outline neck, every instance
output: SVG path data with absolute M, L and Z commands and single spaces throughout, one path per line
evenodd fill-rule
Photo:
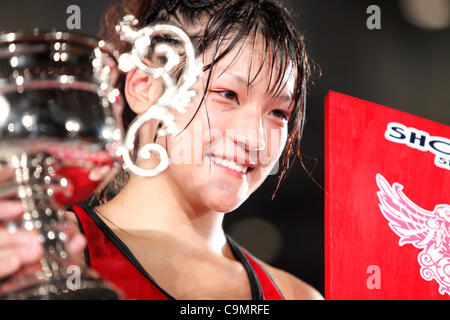
M 121 229 L 137 236 L 142 236 L 151 231 L 157 231 L 167 236 L 177 239 L 183 238 L 196 245 L 205 247 L 218 254 L 223 254 L 226 241 L 222 226 L 224 213 L 215 212 L 196 203 L 185 194 L 181 192 L 177 186 L 168 179 L 167 173 L 163 172 L 158 176 L 150 178 L 141 178 L 133 175 L 124 188 L 116 197 L 106 204 L 98 208 L 100 212 Z

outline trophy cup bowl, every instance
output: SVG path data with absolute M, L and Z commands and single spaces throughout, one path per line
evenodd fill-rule
M 39 263 L 23 267 L 18 273 L 0 281 L 0 299 L 119 299 L 121 294 L 89 268 L 81 268 L 71 261 L 64 246 L 66 240 L 64 206 L 78 202 L 86 198 L 113 175 L 118 166 L 118 150 L 122 142 L 122 125 L 120 116 L 123 106 L 119 90 L 114 87 L 119 74 L 118 57 L 114 49 L 103 41 L 85 36 L 62 32 L 9 33 L 0 35 L 0 171 L 11 172 L 10 179 L 0 185 L 0 198 L 19 197 L 24 207 L 24 217 L 18 222 L 8 221 L 5 226 L 11 233 L 20 228 L 38 231 L 45 252 Z

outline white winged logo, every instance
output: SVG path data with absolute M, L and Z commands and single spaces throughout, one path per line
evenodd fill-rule
M 391 186 L 381 174 L 376 174 L 376 180 L 379 190 L 377 193 L 379 200 L 379 207 L 383 215 L 389 222 L 389 226 L 400 238 L 399 245 L 411 244 L 419 249 L 423 249 L 418 256 L 418 261 L 421 267 L 420 272 L 422 278 L 428 281 L 436 280 L 439 285 L 439 293 L 443 295 L 446 294 L 450 295 L 450 205 L 446 204 L 437 204 L 432 212 L 419 207 L 406 197 L 402 191 L 404 187 L 398 183 L 395 183 Z

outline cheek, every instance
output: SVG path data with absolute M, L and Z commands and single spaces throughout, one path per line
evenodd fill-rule
M 266 146 L 265 150 L 258 154 L 259 159 L 258 160 L 260 165 L 259 169 L 249 175 L 249 184 L 251 192 L 255 191 L 265 180 L 270 174 L 277 174 L 280 163 L 279 162 L 280 157 L 285 147 L 287 139 L 287 129 L 282 129 L 278 128 L 278 129 L 267 130 L 265 135 L 266 141 Z
M 210 160 L 205 156 L 209 150 L 212 142 L 217 139 L 217 129 L 213 128 L 212 123 L 208 123 L 208 118 L 204 107 L 202 107 L 196 115 L 188 115 L 178 116 L 175 120 L 179 129 L 178 133 L 170 136 L 167 141 L 167 149 L 173 170 L 177 177 L 183 179 L 190 179 L 184 181 L 192 181 L 189 177 L 197 178 L 197 180 L 202 179 L 202 174 L 200 171 L 204 169 L 206 161 Z M 217 127 L 216 122 L 214 126 Z
M 272 167 L 278 160 L 282 153 L 285 147 L 287 139 L 287 128 L 272 128 L 265 131 L 265 136 L 266 146 L 265 150 L 261 152 L 259 160 L 263 167 Z
M 184 114 L 174 112 L 175 116 L 174 120 L 177 126 L 177 131 L 168 137 L 167 150 L 172 163 L 177 164 L 200 164 L 203 156 L 203 142 L 205 134 L 205 121 L 203 120 L 204 106 L 202 106 L 199 110 L 198 105 L 201 101 L 201 97 L 196 97 Z M 206 123 L 206 130 L 207 128 L 207 121 Z
M 276 150 L 278 157 L 280 156 L 286 145 L 288 132 L 287 129 L 287 127 L 284 127 L 284 128 L 276 130 L 273 130 L 274 132 L 277 131 L 277 134 L 274 135 L 274 144 L 273 149 Z

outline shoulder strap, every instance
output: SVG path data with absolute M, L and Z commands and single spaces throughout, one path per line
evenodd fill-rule
M 241 249 L 244 253 L 248 259 L 258 277 L 262 287 L 264 298 L 264 300 L 285 300 L 285 299 L 280 290 L 273 279 L 267 271 L 257 262 L 253 256 L 244 249 Z
M 114 234 L 108 229 L 99 227 L 100 221 L 96 221 L 87 213 L 88 208 L 84 209 L 81 205 L 72 207 L 76 215 L 80 225 L 80 231 L 82 231 L 87 241 L 87 256 L 89 260 L 89 266 L 101 274 L 101 276 L 123 290 L 128 299 L 150 300 L 167 300 L 173 298 L 167 295 L 157 286 L 130 261 L 119 249 L 113 240 Z
M 272 300 L 285 300 L 281 292 L 275 282 L 270 276 L 256 260 L 251 254 L 236 243 L 232 238 L 227 235 L 228 241 L 233 251 L 239 252 L 238 255 L 243 257 L 243 259 L 240 259 L 246 269 L 250 269 L 250 274 L 257 279 L 256 281 L 260 292 L 257 299 Z M 250 280 L 252 284 L 252 276 Z M 252 285 L 252 291 L 254 290 Z

